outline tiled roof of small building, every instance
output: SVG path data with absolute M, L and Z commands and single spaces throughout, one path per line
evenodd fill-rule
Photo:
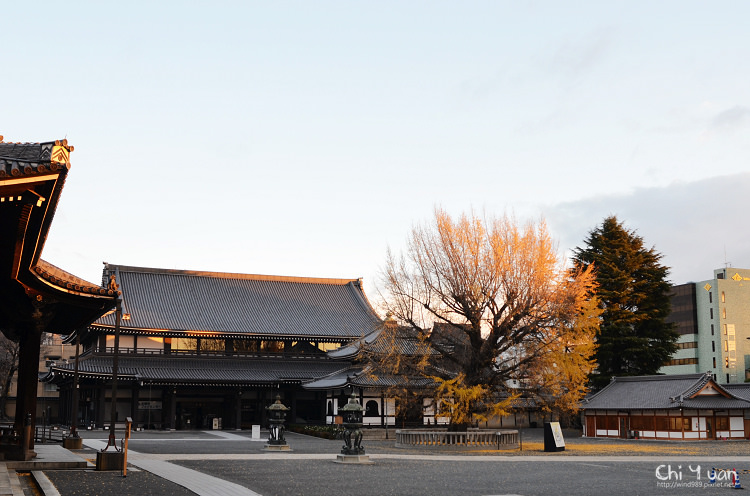
M 311 358 L 285 359 L 260 357 L 246 358 L 218 357 L 214 356 L 203 358 L 136 356 L 120 356 L 118 360 L 118 377 L 124 380 L 137 380 L 155 384 L 226 384 L 269 385 L 281 383 L 299 383 L 335 373 L 350 367 L 348 362 Z M 79 374 L 83 376 L 110 377 L 112 373 L 112 356 L 96 356 L 79 361 Z M 74 363 L 62 363 L 51 366 L 49 381 L 55 375 L 71 376 L 74 372 Z
M 683 375 L 668 375 L 625 377 L 615 377 L 612 382 L 600 391 L 584 400 L 579 407 L 583 409 L 623 410 L 632 409 L 711 408 L 719 409 L 736 408 L 750 408 L 750 402 L 745 400 L 720 386 L 708 374 L 685 374 Z
M 338 349 L 328 352 L 329 356 L 335 358 L 354 358 L 364 352 L 380 355 L 386 355 L 390 353 L 396 353 L 406 356 L 421 356 L 427 354 L 435 354 L 436 352 L 430 348 L 426 340 L 420 339 L 417 330 L 402 326 L 390 326 L 386 323 L 373 332 L 360 339 Z
M 381 374 L 376 374 L 368 367 L 355 366 L 340 370 L 326 376 L 317 378 L 302 385 L 306 389 L 315 390 L 340 389 L 349 386 L 376 388 L 402 387 L 407 386 L 414 388 L 424 388 L 436 385 L 430 378 L 419 377 L 413 378 L 408 378 L 399 375 Z
M 750 401 L 750 383 L 738 383 L 734 384 L 726 384 L 721 386 L 726 390 L 736 396 L 744 399 Z
M 219 334 L 254 335 L 273 338 L 302 337 L 313 339 L 352 339 L 368 335 L 380 324 L 380 320 L 368 302 L 357 279 L 323 279 L 189 271 L 105 265 L 105 281 L 114 272 L 123 298 L 123 310 L 130 318 L 121 322 L 123 333 L 133 329 L 169 330 Z M 114 315 L 106 315 L 94 325 L 114 326 Z

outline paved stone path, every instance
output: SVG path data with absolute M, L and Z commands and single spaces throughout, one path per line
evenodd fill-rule
M 127 457 L 128 463 L 180 485 L 201 496 L 261 496 L 253 491 L 240 485 L 165 461 L 170 455 L 162 455 L 142 454 L 128 449 Z M 86 439 L 82 442 L 87 446 L 96 450 L 100 450 L 106 447 L 106 443 L 100 440 Z
M 0 495 L 24 496 L 24 494 L 17 475 L 14 469 L 6 468 L 3 463 L 0 469 Z
M 408 495 L 453 496 L 459 487 L 472 489 L 467 494 L 516 494 L 533 495 L 565 492 L 593 496 L 605 493 L 616 494 L 626 491 L 649 495 L 658 489 L 655 468 L 672 462 L 672 469 L 687 471 L 685 463 L 707 467 L 737 468 L 743 475 L 750 470 L 748 442 L 726 443 L 704 443 L 694 446 L 691 454 L 680 452 L 684 443 L 619 443 L 625 453 L 595 453 L 575 454 L 571 452 L 544 454 L 537 448 L 526 453 L 501 454 L 436 452 L 394 449 L 391 442 L 369 442 L 368 455 L 375 463 L 367 467 L 342 467 L 334 463 L 340 447 L 340 442 L 289 434 L 295 452 L 270 452 L 261 450 L 265 439 L 253 439 L 246 434 L 223 431 L 194 431 L 190 433 L 134 433 L 127 459 L 133 469 L 126 479 L 111 473 L 90 471 L 80 479 L 62 477 L 59 471 L 48 473 L 63 496 L 101 494 L 144 494 L 155 487 L 154 480 L 161 481 L 161 489 L 151 493 L 172 496 L 187 494 L 268 496 L 275 494 L 326 496 L 331 493 L 331 486 L 354 477 L 363 496 Z M 94 438 L 84 439 L 88 458 L 92 449 L 102 449 L 107 440 L 92 432 Z M 594 444 L 593 448 L 609 447 L 609 444 L 573 438 L 570 444 Z M 704 494 L 701 488 L 681 488 L 681 495 Z M 278 472 L 289 474 L 281 488 L 277 480 Z M 649 453 L 627 453 L 627 447 L 634 449 L 649 448 Z M 43 490 L 45 496 L 59 496 L 53 485 L 51 492 Z M 87 481 L 88 485 L 81 493 L 81 480 Z

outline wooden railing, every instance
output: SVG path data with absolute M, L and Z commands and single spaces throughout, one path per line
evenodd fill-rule
M 519 434 L 517 430 L 473 430 L 457 432 L 433 429 L 401 429 L 396 431 L 396 447 L 457 448 L 480 448 L 504 450 L 517 449 L 519 445 Z

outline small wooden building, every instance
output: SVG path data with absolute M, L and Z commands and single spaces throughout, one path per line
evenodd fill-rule
M 688 440 L 731 439 L 747 439 L 750 435 L 750 384 L 720 385 L 708 374 L 700 374 L 617 377 L 605 388 L 585 400 L 581 405 L 585 437 L 595 437 Z

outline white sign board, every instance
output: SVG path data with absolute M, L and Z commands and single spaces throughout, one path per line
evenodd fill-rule
M 550 422 L 550 425 L 555 443 L 556 447 L 560 448 L 564 448 L 565 444 L 563 434 L 559 422 Z

